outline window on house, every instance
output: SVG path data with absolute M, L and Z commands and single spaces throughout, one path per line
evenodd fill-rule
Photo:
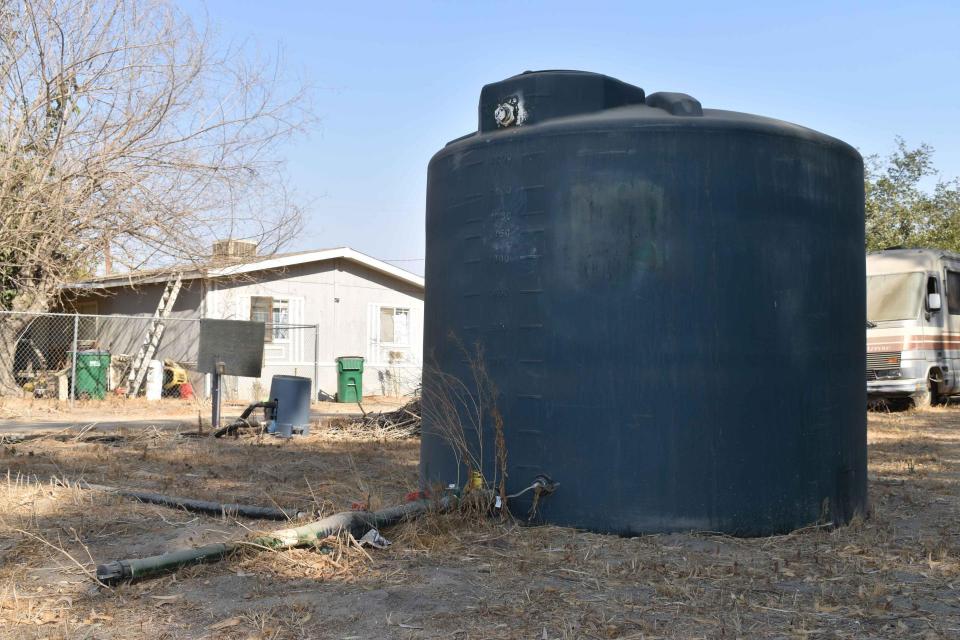
M 255 296 L 250 298 L 250 320 L 265 323 L 265 343 L 273 342 L 274 305 L 275 301 L 272 297 L 260 296 Z
M 289 338 L 289 326 L 290 322 L 289 307 L 289 300 L 274 299 L 272 311 L 272 325 L 271 329 L 273 342 L 287 341 Z
M 409 309 L 405 308 L 387 307 L 380 307 L 380 340 L 381 344 L 401 346 L 405 346 L 409 345 Z
M 407 359 L 410 343 L 410 308 L 380 306 L 376 317 L 377 325 L 374 329 L 374 339 L 377 349 L 375 355 L 378 362 L 385 363 L 399 362 Z
M 250 310 L 250 320 L 265 323 L 265 342 L 281 342 L 289 340 L 290 308 L 288 300 L 262 296 L 251 297 Z
M 78 320 L 78 341 L 91 342 L 98 340 L 99 318 L 85 318 L 84 315 L 96 315 L 98 311 L 98 305 L 96 301 L 82 302 L 75 305 L 75 311 L 81 316 Z

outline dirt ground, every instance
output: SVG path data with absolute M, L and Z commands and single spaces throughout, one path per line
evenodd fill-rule
M 148 401 L 142 398 L 131 399 L 109 396 L 103 400 L 76 400 L 73 405 L 68 401 L 29 398 L 19 399 L 0 398 L 0 435 L 48 430 L 70 429 L 74 427 L 95 427 L 103 431 L 118 425 L 146 427 L 154 420 L 166 428 L 176 427 L 197 428 L 198 423 L 209 427 L 211 411 L 209 400 L 197 398 L 190 399 L 166 398 L 155 401 Z M 355 414 L 365 411 L 388 411 L 402 405 L 408 398 L 370 396 L 364 398 L 362 408 L 354 403 L 314 402 L 311 407 L 312 415 L 319 417 L 348 413 Z M 247 402 L 226 402 L 221 406 L 224 420 L 238 416 L 246 406 Z
M 27 398 L 0 398 L 0 420 L 35 421 L 58 420 L 74 420 L 78 422 L 117 419 L 133 419 L 157 417 L 196 417 L 198 411 L 203 413 L 204 417 L 209 417 L 209 403 L 198 399 L 185 400 L 168 398 L 157 401 L 148 401 L 141 398 L 131 399 L 109 396 L 103 400 L 89 400 L 79 399 L 71 406 L 70 401 Z
M 172 548 L 243 537 L 284 524 L 202 516 L 134 502 L 103 492 L 66 488 L 48 482 L 54 476 L 181 495 L 332 513 L 368 500 L 373 508 L 401 501 L 415 486 L 419 441 L 319 428 L 303 440 L 286 442 L 250 437 L 220 440 L 188 438 L 156 429 L 120 430 L 112 440 L 37 439 L 0 448 L 0 619 L 0 638 L 531 638 L 958 638 L 960 629 L 960 408 L 869 415 L 871 517 L 835 530 L 813 527 L 784 536 L 754 540 L 695 534 L 616 538 L 554 527 L 531 527 L 459 515 L 433 516 L 384 532 L 394 543 L 388 550 L 359 551 L 343 540 L 331 540 L 315 549 L 242 553 L 216 564 L 189 567 L 169 576 L 103 589 L 90 578 L 97 562 L 158 553 Z

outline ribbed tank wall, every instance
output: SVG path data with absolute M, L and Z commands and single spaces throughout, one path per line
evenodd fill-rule
M 680 530 L 711 530 L 750 536 L 782 532 L 828 517 L 842 523 L 866 506 L 864 349 L 863 170 L 861 156 L 843 142 L 776 120 L 719 111 L 678 115 L 634 96 L 626 103 L 536 119 L 555 87 L 567 81 L 562 71 L 521 76 L 484 88 L 484 96 L 527 94 L 527 120 L 520 125 L 484 131 L 484 103 L 481 99 L 481 132 L 448 145 L 431 160 L 428 176 L 424 404 L 443 393 L 444 379 L 473 380 L 465 354 L 480 347 L 504 423 L 509 491 L 520 490 L 541 472 L 562 483 L 540 506 L 543 521 L 623 534 Z M 424 484 L 463 482 L 463 468 L 442 432 L 442 411 L 426 409 L 420 471 Z M 488 413 L 483 428 L 483 475 L 494 478 L 494 436 Z M 527 495 L 512 506 L 521 514 L 530 506 Z

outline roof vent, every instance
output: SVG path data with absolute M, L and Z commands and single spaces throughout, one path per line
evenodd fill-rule
M 214 260 L 246 259 L 256 257 L 257 244 L 253 241 L 228 239 L 214 242 L 212 248 L 212 256 Z

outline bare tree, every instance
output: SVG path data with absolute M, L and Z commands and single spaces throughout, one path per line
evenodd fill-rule
M 217 48 L 211 36 L 165 0 L 0 0 L 0 310 L 45 311 L 57 298 L 64 284 L 93 274 L 105 257 L 127 268 L 197 262 L 207 255 L 211 239 L 227 237 L 253 239 L 268 253 L 296 232 L 301 213 L 288 197 L 274 153 L 278 143 L 299 130 L 309 120 L 302 89 L 289 90 L 276 62 L 259 60 L 242 47 Z M 24 328 L 21 320 L 0 314 L 0 370 L 6 370 L 17 334 Z

